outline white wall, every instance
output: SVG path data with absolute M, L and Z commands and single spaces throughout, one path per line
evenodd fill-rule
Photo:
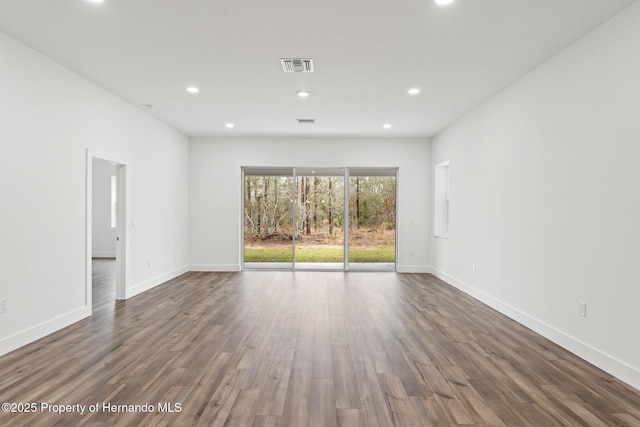
M 637 3 L 434 138 L 431 165 L 450 160 L 450 239 L 433 238 L 431 263 L 436 274 L 640 389 L 640 341 L 638 337 L 640 289 L 637 267 L 640 254 L 640 48 L 640 4 Z M 578 301 L 587 302 L 587 318 L 578 316 Z M 472 273 L 472 264 L 477 264 L 477 274 Z
M 0 355 L 70 324 L 90 314 L 86 283 L 86 217 L 87 147 L 93 153 L 106 153 L 126 161 L 129 181 L 128 207 L 130 219 L 137 219 L 137 227 L 130 227 L 127 296 L 132 295 L 187 270 L 188 263 L 188 170 L 188 141 L 186 137 L 143 112 L 5 35 L 0 33 L 0 191 L 3 199 L 0 215 L 0 260 L 0 299 L 6 299 L 7 313 L 0 315 Z
M 93 159 L 92 204 L 92 257 L 116 258 L 116 229 L 111 227 L 111 178 L 116 175 L 116 168 L 114 164 L 100 159 Z
M 398 270 L 403 271 L 428 271 L 429 240 L 430 178 L 428 167 L 430 155 L 430 141 L 426 139 L 355 139 L 319 138 L 309 139 L 289 138 L 281 139 L 259 138 L 192 138 L 190 144 L 190 257 L 192 270 L 239 270 L 241 257 L 241 216 L 240 212 L 242 193 L 241 166 L 276 166 L 319 167 L 323 166 L 372 167 L 399 167 L 398 190 Z

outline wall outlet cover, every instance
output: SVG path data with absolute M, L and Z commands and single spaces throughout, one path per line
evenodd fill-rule
M 579 302 L 579 309 L 578 314 L 583 317 L 586 317 L 586 303 L 584 302 Z

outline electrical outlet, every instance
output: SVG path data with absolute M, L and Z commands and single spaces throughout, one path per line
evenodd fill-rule
M 2 314 L 6 313 L 6 301 L 7 300 L 3 299 L 1 300 L 0 301 L 0 314 Z
M 473 264 L 472 266 L 472 270 L 474 274 L 477 272 L 476 264 Z
M 578 314 L 583 317 L 586 317 L 586 302 L 584 302 L 580 301 L 578 304 L 578 310 L 579 308 Z

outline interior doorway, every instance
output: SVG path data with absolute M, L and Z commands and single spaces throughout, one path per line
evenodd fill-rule
M 96 313 L 112 312 L 115 307 L 115 301 L 126 298 L 126 220 L 126 193 L 127 183 L 126 164 L 107 156 L 97 154 L 87 151 L 87 239 L 86 248 L 87 266 L 86 289 L 86 304 Z
M 94 313 L 115 306 L 109 303 L 115 301 L 117 252 L 116 251 L 117 201 L 118 197 L 117 180 L 117 164 L 98 158 L 92 158 L 92 238 L 91 252 L 92 264 L 92 308 Z
M 396 271 L 396 226 L 397 168 L 324 168 L 292 167 L 288 168 L 244 167 L 242 171 L 243 204 L 242 269 L 346 270 Z

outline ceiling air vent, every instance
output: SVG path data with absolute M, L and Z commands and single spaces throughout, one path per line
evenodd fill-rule
M 315 119 L 297 119 L 298 123 L 301 124 L 315 124 Z
M 282 68 L 284 72 L 313 72 L 313 59 L 289 58 L 282 58 L 281 61 Z

